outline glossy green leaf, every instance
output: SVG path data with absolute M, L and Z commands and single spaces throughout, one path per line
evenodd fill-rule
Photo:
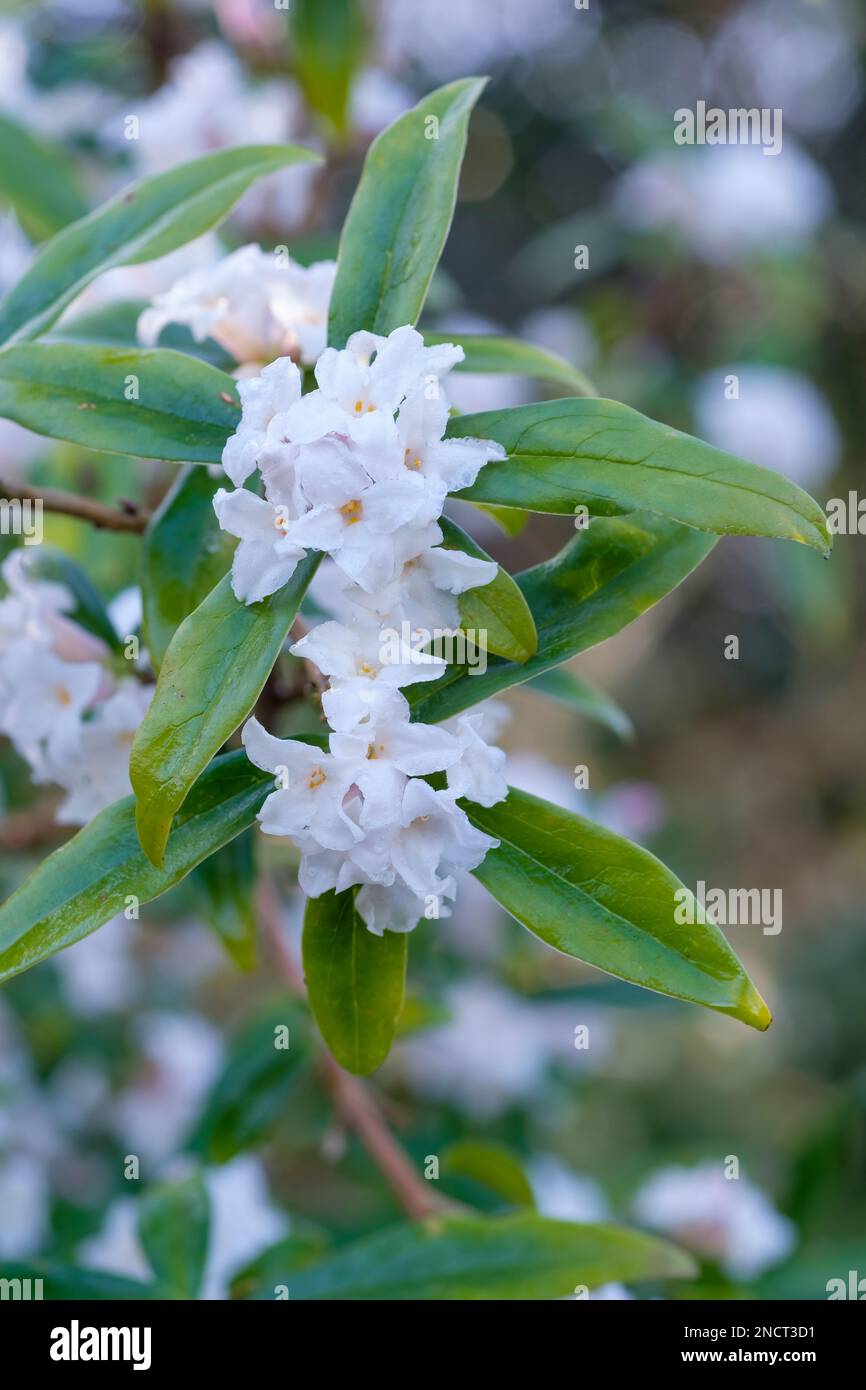
M 233 594 L 230 575 L 226 575 L 198 608 L 183 621 L 171 641 L 162 664 L 154 697 L 136 734 L 131 753 L 130 779 L 137 798 L 137 824 L 142 846 L 154 864 L 161 864 L 172 820 L 200 773 L 252 710 L 271 671 L 321 556 L 315 553 L 300 562 L 291 581 L 271 597 L 250 606 L 239 602 Z
M 219 463 L 226 441 L 241 419 L 235 380 L 201 360 L 165 349 L 125 349 L 56 340 L 23 344 L 0 351 L 0 414 L 36 432 L 111 453 L 194 463 Z
M 38 1259 L 30 1261 L 14 1261 L 0 1263 L 0 1280 L 42 1280 L 42 1298 L 46 1301 L 60 1301 L 69 1302 L 161 1299 L 165 1295 L 157 1283 L 149 1284 L 114 1274 L 62 1265 L 52 1261 Z
M 258 1144 L 285 1115 L 287 1105 L 302 1075 L 309 1052 L 304 1020 L 293 1003 L 287 1000 L 254 1020 L 233 1042 L 226 1066 L 210 1093 L 190 1141 L 190 1148 L 209 1160 L 219 1163 L 226 1162 L 240 1152 Z
M 649 852 L 589 820 L 519 790 L 511 789 L 506 801 L 488 809 L 466 803 L 467 814 L 476 826 L 501 841 L 498 848 L 490 850 L 474 875 L 512 916 L 555 949 L 635 984 L 728 1014 L 762 1031 L 770 1025 L 771 1014 L 719 929 L 707 920 L 684 925 L 675 920 L 680 901 L 690 901 L 696 920 L 703 916 L 689 893 L 686 900 L 674 895 L 688 893 L 676 876 Z
M 288 1282 L 290 1300 L 467 1300 L 556 1299 L 570 1296 L 578 1285 L 593 1288 L 610 1281 L 630 1282 L 689 1277 L 696 1271 L 691 1258 L 666 1242 L 634 1231 L 605 1225 L 577 1225 L 526 1213 L 484 1218 L 445 1218 L 396 1227 L 342 1248 L 316 1266 L 297 1271 Z
M 355 893 L 351 890 L 338 895 L 330 891 L 306 903 L 303 934 L 303 964 L 310 1006 L 323 1037 L 334 1057 L 345 1069 L 357 1075 L 367 1075 L 380 1066 L 391 1048 L 404 1001 L 407 948 L 407 934 L 388 932 L 379 937 L 370 932 L 355 909 Z
M 607 694 L 571 672 L 562 668 L 555 668 L 541 673 L 526 684 L 527 689 L 545 695 L 581 715 L 605 726 L 622 739 L 631 739 L 635 731 L 628 715 Z
M 211 477 L 208 470 L 191 466 L 181 470 L 144 533 L 142 555 L 142 590 L 144 639 L 154 670 L 158 673 L 167 648 L 178 626 L 204 600 L 230 567 L 233 546 L 226 533 L 220 530 L 213 507 L 213 497 L 221 481 Z
M 325 117 L 335 131 L 342 134 L 346 130 L 348 101 L 353 78 L 362 57 L 364 38 L 364 25 L 359 0 L 292 0 L 291 7 L 292 30 L 295 42 L 293 69 L 301 85 L 310 108 Z
M 352 333 L 364 329 L 383 334 L 417 321 L 451 225 L 471 111 L 485 84 L 483 79 L 467 78 L 435 90 L 376 137 L 367 154 L 362 175 L 343 228 L 329 319 L 329 344 L 342 348 Z
M 453 666 L 436 681 L 406 690 L 415 718 L 429 723 L 448 718 L 481 701 L 556 666 L 621 630 L 675 587 L 704 559 L 715 543 L 714 538 L 657 517 L 634 514 L 626 519 L 596 519 L 557 555 L 515 577 L 533 613 L 538 633 L 538 652 L 524 664 L 491 658 L 484 673 L 469 674 L 466 668 Z
M 93 212 L 54 235 L 0 305 L 0 343 L 36 336 L 47 328 L 97 275 L 118 266 L 137 264 L 158 258 L 194 239 L 219 222 L 254 181 L 290 164 L 320 160 L 314 152 L 292 145 L 250 145 L 220 150 L 130 185 Z
M 210 1225 L 210 1201 L 201 1175 L 194 1174 L 184 1179 L 162 1184 L 152 1189 L 142 1198 L 139 1209 L 138 1236 L 166 1298 L 194 1299 L 199 1292 L 207 1255 Z
M 532 614 L 524 597 L 513 578 L 500 567 L 496 576 L 490 583 L 467 591 L 458 598 L 461 630 L 473 634 L 476 646 L 488 652 L 522 663 L 535 654 L 538 639 Z M 439 520 L 443 533 L 443 548 L 460 550 L 476 558 L 490 560 L 490 556 L 465 532 L 453 522 L 444 517 Z
M 505 447 L 508 459 L 488 464 L 471 488 L 459 494 L 461 498 L 551 513 L 573 514 L 578 506 L 586 506 L 590 515 L 614 515 L 643 509 L 712 533 L 786 538 L 807 544 L 826 554 L 832 544 L 823 511 L 810 497 L 781 474 L 744 461 L 688 435 L 657 422 L 620 403 L 601 399 L 565 399 L 453 418 L 448 424 L 449 435 L 493 438 Z
M 24 230 L 33 240 L 40 241 L 55 234 L 69 223 L 85 216 L 88 207 L 67 155 L 5 114 L 0 116 L 0 199 L 11 204 Z
M 204 861 L 192 872 L 190 883 L 203 916 L 238 968 L 247 971 L 252 969 L 256 963 L 255 864 L 253 832 L 242 834 Z
M 451 334 L 430 333 L 425 330 L 424 337 L 427 344 L 454 343 L 464 347 L 465 358 L 454 370 L 461 372 L 489 374 L 500 373 L 526 376 L 566 387 L 573 395 L 593 397 L 597 395 L 596 389 L 587 376 L 562 357 L 532 344 L 509 338 L 491 335 Z
M 450 1144 L 442 1155 L 440 1163 L 440 1176 L 446 1178 L 456 1176 L 480 1185 L 495 1194 L 510 1206 L 534 1208 L 535 1202 L 531 1186 L 520 1161 L 511 1150 L 503 1145 L 466 1139 Z
M 68 590 L 73 600 L 73 607 L 65 612 L 65 616 L 104 642 L 111 650 L 120 647 L 119 639 L 102 599 L 85 572 L 73 559 L 54 547 L 42 545 L 31 549 L 27 572 L 35 579 L 61 584 Z
M 251 824 L 273 785 L 273 778 L 254 767 L 240 751 L 215 760 L 194 787 L 177 818 L 167 846 L 163 869 L 154 868 L 140 848 L 135 826 L 135 800 L 129 796 L 105 809 L 64 845 L 46 858 L 0 908 L 0 982 L 77 942 L 129 906 L 132 897 L 141 905 L 155 898 L 185 877 L 196 865 Z

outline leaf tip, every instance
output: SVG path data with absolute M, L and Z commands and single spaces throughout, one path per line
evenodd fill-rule
M 737 1015 L 744 1023 L 760 1032 L 766 1032 L 772 1022 L 772 1014 L 768 1006 L 760 994 L 751 982 L 747 980 L 738 1008 Z

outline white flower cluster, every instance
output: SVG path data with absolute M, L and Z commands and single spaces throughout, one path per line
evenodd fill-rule
M 3 563 L 2 574 L 9 592 L 0 602 L 0 730 L 30 765 L 34 781 L 56 783 L 69 794 L 56 815 L 61 824 L 84 824 L 106 806 L 130 793 L 129 754 L 132 739 L 153 693 L 133 678 L 116 681 L 108 668 L 108 647 L 66 616 L 74 607 L 73 597 L 64 585 L 40 580 L 28 575 L 29 555 L 25 548 L 13 551 Z
M 328 307 L 336 268 L 335 261 L 323 261 L 304 268 L 286 254 L 265 252 L 255 243 L 240 248 L 211 266 L 186 274 L 164 293 L 158 295 L 138 320 L 138 336 L 145 346 L 155 345 L 164 327 L 171 322 L 188 326 L 197 343 L 212 337 L 242 366 L 262 365 L 286 354 L 305 367 L 314 364 L 326 344 Z
M 487 461 L 503 457 L 500 446 L 480 439 L 443 439 L 450 411 L 441 380 L 463 355 L 455 345 L 427 347 L 413 327 L 402 327 L 385 337 L 366 332 L 354 333 L 344 350 L 325 349 L 315 366 L 316 389 L 302 396 L 300 373 L 292 360 L 280 357 L 255 378 L 238 383 L 244 416 L 224 452 L 223 465 L 236 490 L 217 492 L 214 503 L 221 527 L 239 538 L 232 569 L 235 595 L 247 603 L 260 601 L 286 584 L 308 549 L 326 553 L 334 563 L 348 621 L 322 623 L 290 649 L 331 678 L 322 705 L 331 729 L 327 753 L 299 741 L 274 739 L 254 718 L 244 727 L 243 742 L 253 763 L 277 775 L 278 785 L 259 814 L 265 833 L 291 836 L 302 852 L 300 884 L 309 896 L 360 886 L 356 907 L 372 932 L 410 930 L 421 916 L 447 915 L 443 900 L 456 896 L 455 871 L 476 867 L 496 841 L 475 829 L 457 802 L 462 796 L 488 807 L 505 797 L 504 754 L 482 737 L 483 714 L 462 715 L 448 727 L 413 723 L 401 686 L 439 676 L 445 663 L 421 650 L 435 629 L 459 624 L 455 595 L 493 580 L 496 565 L 443 547 L 439 521 L 448 492 L 469 486 Z M 263 498 L 243 486 L 257 467 L 262 477 Z M 446 786 L 435 788 L 424 778 L 443 772 Z M 412 642 L 395 635 L 409 622 Z M 422 618 L 432 624 L 426 633 L 416 626 Z

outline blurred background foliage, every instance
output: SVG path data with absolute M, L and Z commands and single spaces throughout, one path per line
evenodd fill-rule
M 325 173 L 249 197 L 221 232 L 222 246 L 286 244 L 303 261 L 331 254 L 370 137 L 432 85 L 476 71 L 493 77 L 473 124 L 455 225 L 424 321 L 438 331 L 508 331 L 560 352 L 594 379 L 602 393 L 790 475 L 824 503 L 861 487 L 866 318 L 865 15 L 857 0 L 695 0 L 661 3 L 488 0 L 293 0 L 285 12 L 266 0 L 60 0 L 3 5 L 0 38 L 0 285 L 14 283 L 36 242 L 132 178 L 224 144 L 296 137 L 328 151 Z M 866 1033 L 864 647 L 862 537 L 839 535 L 831 562 L 784 542 L 723 540 L 703 567 L 656 611 L 576 664 L 580 674 L 611 693 L 635 726 L 630 740 L 530 691 L 515 692 L 507 735 L 512 782 L 594 816 L 654 849 L 686 883 L 782 889 L 782 932 L 735 925 L 727 933 L 776 1015 L 768 1035 L 617 983 L 541 947 L 469 881 L 449 922 L 422 923 L 411 939 L 410 994 L 399 1045 L 375 1081 L 392 1124 L 418 1163 L 439 1156 L 441 1189 L 485 1211 L 531 1200 L 553 1215 L 630 1220 L 653 1217 L 646 1182 L 672 1166 L 706 1173 L 732 1155 L 767 1198 L 737 1224 L 722 1213 L 655 1222 L 703 1256 L 701 1279 L 676 1295 L 824 1298 L 827 1279 L 866 1269 Z M 287 1015 L 268 966 L 240 974 L 207 924 L 215 897 L 200 877 L 6 986 L 0 1005 L 0 1256 L 44 1253 L 133 1274 L 139 1266 L 129 1195 L 191 1152 L 204 1164 L 216 1216 L 205 1294 L 224 1297 L 237 1270 L 292 1227 L 300 1240 L 341 1242 L 397 1218 L 393 1199 L 355 1140 L 340 1129 L 319 1083 L 303 1017 L 290 1069 L 273 1067 L 272 1020 Z M 172 470 L 41 440 L 0 422 L 0 477 L 156 504 Z M 12 750 L 0 748 L 0 887 L 8 892 L 59 839 Z M 783 151 L 674 145 L 673 111 L 696 104 L 783 108 Z M 136 584 L 139 542 L 51 515 L 45 538 L 77 558 L 109 601 Z M 474 531 L 512 572 L 551 554 L 570 534 L 567 520 L 537 517 L 512 541 L 476 517 Z M 114 272 L 88 291 L 86 307 L 153 294 L 196 261 Z M 532 400 L 539 387 L 522 378 L 462 377 L 454 397 L 461 410 Z M 258 843 L 253 850 L 282 885 L 286 938 L 296 943 L 299 911 L 285 847 Z M 234 887 L 247 883 L 251 841 L 227 874 Z M 141 1155 L 142 1184 L 126 1181 L 122 1158 Z M 590 790 L 573 790 L 577 764 L 589 767 Z M 739 636 L 739 659 L 724 658 L 727 636 Z M 724 398 L 729 375 L 739 377 L 739 401 Z M 124 138 L 128 116 L 138 116 L 139 138 Z

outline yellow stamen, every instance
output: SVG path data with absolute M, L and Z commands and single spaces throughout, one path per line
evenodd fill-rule
M 361 499 L 353 499 L 345 504 L 339 509 L 347 524 L 356 524 L 361 518 L 363 509 Z
M 363 413 L 364 408 L 364 404 L 362 399 L 357 399 L 354 405 L 354 409 L 355 413 L 359 415 Z
M 72 697 L 68 689 L 63 684 L 56 687 L 56 693 L 58 701 L 62 706 L 69 706 L 72 702 Z
M 326 782 L 327 778 L 324 771 L 321 767 L 315 767 L 312 771 L 307 785 L 310 790 L 314 790 Z
M 368 746 L 366 757 L 369 760 L 374 760 L 376 759 L 385 752 L 385 745 L 381 743 L 377 745 L 371 742 Z
M 377 674 L 376 668 L 365 662 L 362 662 L 358 668 L 358 674 L 371 678 L 376 678 Z
M 407 448 L 404 455 L 404 466 L 413 470 L 419 470 L 422 466 L 422 459 L 417 455 L 411 458 L 412 450 Z

